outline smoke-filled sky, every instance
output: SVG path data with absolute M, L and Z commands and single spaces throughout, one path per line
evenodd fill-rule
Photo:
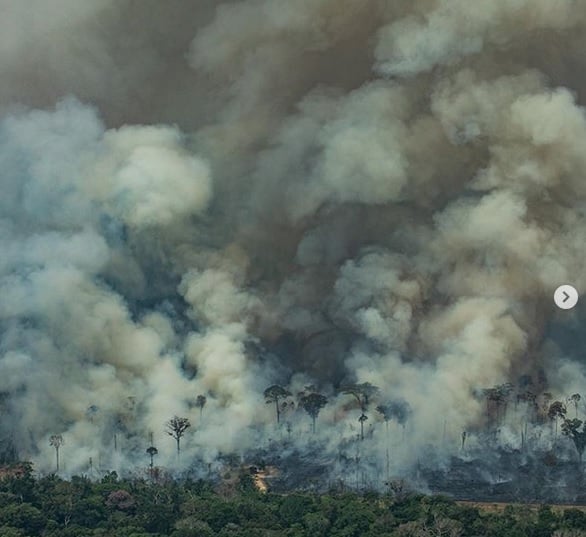
M 62 433 L 67 471 L 83 471 L 90 456 L 111 466 L 143 455 L 151 431 L 163 463 L 174 464 L 173 440 L 164 434 L 164 422 L 175 414 L 192 419 L 184 449 L 211 462 L 218 453 L 257 446 L 274 433 L 272 407 L 264 404 L 262 391 L 277 382 L 297 393 L 311 383 L 331 400 L 319 417 L 319 435 L 332 444 L 357 431 L 350 397 L 334 393 L 342 383 L 370 382 L 381 388 L 381 400 L 408 400 L 413 411 L 405 462 L 422 446 L 438 441 L 447 421 L 452 431 L 472 429 L 483 420 L 484 403 L 477 390 L 530 375 L 558 398 L 585 389 L 581 348 L 572 343 L 580 331 L 582 311 L 556 312 L 551 296 L 558 285 L 571 282 L 581 293 L 586 287 L 586 135 L 584 55 L 586 44 L 586 4 L 575 0 L 265 0 L 142 0 L 0 0 L 0 355 L 1 429 L 22 457 L 49 471 L 53 462 L 48 436 Z M 208 397 L 202 420 L 193 403 L 200 393 Z M 370 428 L 383 419 L 370 412 Z M 114 434 L 120 453 L 111 455 Z

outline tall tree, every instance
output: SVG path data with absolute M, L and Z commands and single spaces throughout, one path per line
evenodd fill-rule
M 381 404 L 376 407 L 376 411 L 382 415 L 388 431 L 388 423 L 394 418 L 400 425 L 404 427 L 412 411 L 408 402 L 401 398 L 397 399 L 393 399 Z
M 553 421 L 555 425 L 555 433 L 554 438 L 557 438 L 558 424 L 559 418 L 564 419 L 567 411 L 565 406 L 562 402 L 558 401 L 554 401 L 549 407 L 547 415 L 549 419 Z
M 360 406 L 361 414 L 358 419 L 360 424 L 360 439 L 364 441 L 364 422 L 368 420 L 366 413 L 369 404 L 374 396 L 380 393 L 380 389 L 368 382 L 365 383 L 348 385 L 341 386 L 340 390 L 342 393 L 353 396 Z
M 114 426 L 114 437 L 113 435 L 114 443 L 114 451 L 118 451 L 119 443 L 119 435 L 124 429 L 124 421 L 122 417 L 123 416 L 118 415 L 115 419 Z
M 368 419 L 369 418 L 365 415 L 367 414 L 362 413 L 358 419 L 358 420 L 360 424 L 360 439 L 363 440 L 364 440 L 364 424 Z
M 503 383 L 505 384 L 496 385 L 491 388 L 483 389 L 487 404 L 487 417 L 490 421 L 490 411 L 491 403 L 493 404 L 495 411 L 495 423 L 498 425 L 501 420 L 505 418 L 509 397 L 513 390 L 513 385 L 510 383 Z
M 387 403 L 378 405 L 375 410 L 381 414 L 385 423 L 386 435 L 386 447 L 385 451 L 386 457 L 386 478 L 387 484 L 390 480 L 390 452 L 389 429 L 389 423 L 393 417 L 393 413 L 390 404 Z
M 158 455 L 158 450 L 155 446 L 150 446 L 146 451 L 150 458 L 150 464 L 149 466 L 151 471 L 151 473 L 154 466 L 154 456 Z
M 175 416 L 166 423 L 166 431 L 168 435 L 175 439 L 176 443 L 177 456 L 180 457 L 180 439 L 184 436 L 185 432 L 191 425 L 191 424 L 188 418 Z
M 385 423 L 387 435 L 389 430 L 389 423 L 392 419 L 393 415 L 390 404 L 386 403 L 384 404 L 380 404 L 374 409 L 381 414 Z
M 522 402 L 526 403 L 526 408 L 525 417 L 522 434 L 522 446 L 525 446 L 526 441 L 528 434 L 528 423 L 534 419 L 538 409 L 537 401 L 537 397 L 535 393 L 530 390 L 527 390 L 522 392 L 517 395 L 517 403 Z
M 328 400 L 325 396 L 319 393 L 309 393 L 311 394 L 301 395 L 299 402 L 302 407 L 312 419 L 312 430 L 314 434 L 316 430 L 316 420 L 322 408 L 327 404 Z
M 281 423 L 280 422 L 280 404 L 281 400 L 291 396 L 292 394 L 287 390 L 283 387 L 279 385 L 272 385 L 264 391 L 265 402 L 268 404 L 275 404 L 277 424 Z
M 482 390 L 486 401 L 486 408 L 487 420 L 490 420 L 490 402 L 495 400 L 497 396 L 496 392 L 494 388 L 487 388 Z
M 523 402 L 527 404 L 527 413 L 533 418 L 538 407 L 537 402 L 537 397 L 535 393 L 530 390 L 522 392 L 517 395 L 517 402 Z
M 562 433 L 573 441 L 575 447 L 578 453 L 580 466 L 581 466 L 583 454 L 586 447 L 586 423 L 582 422 L 583 421 L 576 418 L 574 419 L 565 419 L 562 425 Z
M 51 435 L 49 439 L 49 444 L 55 448 L 56 456 L 56 471 L 59 472 L 60 468 L 60 463 L 59 454 L 60 448 L 64 442 L 62 435 L 59 434 L 55 435 Z
M 206 396 L 201 394 L 197 396 L 196 401 L 196 405 L 199 409 L 200 413 L 200 420 L 201 422 L 203 412 L 203 408 L 205 407 L 207 400 Z
M 368 382 L 365 383 L 348 385 L 341 386 L 340 391 L 345 394 L 352 395 L 357 401 L 360 406 L 361 411 L 364 413 L 367 409 L 371 399 L 380 392 L 380 389 Z
M 508 382 L 496 386 L 498 396 L 497 403 L 498 404 L 497 411 L 497 422 L 499 419 L 498 410 L 502 409 L 500 420 L 502 423 L 506 418 L 507 409 L 510 398 L 513 391 L 513 384 Z

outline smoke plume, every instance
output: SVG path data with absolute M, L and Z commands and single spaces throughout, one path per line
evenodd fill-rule
M 0 318 L 0 431 L 5 446 L 34 461 L 41 472 L 54 469 L 49 436 L 63 435 L 62 466 L 67 473 L 87 472 L 89 458 L 102 468 L 134 471 L 146 465 L 150 434 L 160 451 L 156 463 L 176 470 L 216 462 L 219 454 L 246 452 L 287 436 L 283 422 L 299 431 L 288 440 L 302 451 L 314 437 L 327 455 L 356 440 L 361 412 L 368 415 L 362 449 L 374 466 L 384 467 L 384 416 L 374 410 L 378 403 L 392 402 L 393 446 L 393 472 L 401 474 L 432 444 L 442 453 L 458 450 L 461 431 L 480 431 L 487 420 L 481 389 L 526 378 L 559 400 L 586 387 L 579 332 L 585 309 L 557 312 L 551 296 L 558 285 L 569 283 L 586 293 L 586 181 L 586 115 L 583 107 L 586 4 L 572 0 L 404 0 L 303 0 L 56 2 L 0 0 Z M 274 406 L 265 404 L 262 391 L 277 383 L 296 395 L 310 387 L 329 397 L 311 437 L 309 416 L 284 407 L 281 428 L 275 425 Z M 178 461 L 164 423 L 176 414 L 191 419 Z M 341 387 L 369 382 L 380 390 L 363 410 Z M 195 403 L 198 394 L 208 398 L 201 414 Z M 506 434 L 517 439 L 514 419 Z

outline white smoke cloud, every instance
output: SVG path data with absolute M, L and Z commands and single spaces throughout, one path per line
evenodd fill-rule
M 424 1 L 420 12 L 393 22 L 380 30 L 376 53 L 379 71 L 390 75 L 409 76 L 430 70 L 438 65 L 452 64 L 466 56 L 481 53 L 489 47 L 505 47 L 515 41 L 524 39 L 531 32 L 538 30 L 549 30 L 562 31 L 584 22 L 584 7 L 571 0 L 560 1 L 553 3 L 546 0 L 497 0 L 479 5 L 465 0 L 440 0 L 436 5 L 426 10 Z
M 453 434 L 484 427 L 486 419 L 481 389 L 529 375 L 559 398 L 582 389 L 583 365 L 551 333 L 551 327 L 569 322 L 552 311 L 551 296 L 557 284 L 570 282 L 585 291 L 584 180 L 586 127 L 579 70 L 586 10 L 572 0 L 470 2 L 455 0 L 405 2 L 268 0 L 144 3 L 103 1 L 91 6 L 60 0 L 60 8 L 4 2 L 0 26 L 0 76 L 8 81 L 0 93 L 0 389 L 7 419 L 1 426 L 23 457 L 33 457 L 42 471 L 51 471 L 50 434 L 64 434 L 68 473 L 86 471 L 90 456 L 101 469 L 139 467 L 150 432 L 160 449 L 158 464 L 183 469 L 230 451 L 245 452 L 286 436 L 299 449 L 307 449 L 304 435 L 275 430 L 273 407 L 263 402 L 262 390 L 277 382 L 289 387 L 293 399 L 311 384 L 329 396 L 315 436 L 327 455 L 355 447 L 360 409 L 352 396 L 335 393 L 342 383 L 370 382 L 381 389 L 369 409 L 363 453 L 381 468 L 382 418 L 374 403 L 407 400 L 412 411 L 393 462 L 395 469 L 418 458 L 427 444 L 444 442 L 446 420 Z M 176 413 L 193 421 L 183 442 L 185 456 L 178 462 L 163 424 Z M 296 432 L 308 430 L 308 415 L 288 404 L 283 413 Z M 569 68 L 551 67 L 559 46 L 567 52 Z M 505 433 L 507 445 L 514 445 L 516 421 L 511 420 Z M 208 398 L 200 416 L 195 400 L 199 394 Z
M 148 127 L 128 126 L 115 131 L 106 132 L 104 136 L 105 158 L 99 158 L 90 180 L 94 199 L 102 199 L 113 215 L 132 226 L 166 225 L 176 219 L 200 213 L 205 209 L 211 199 L 211 182 L 209 165 L 181 150 L 181 137 L 176 129 L 165 127 Z

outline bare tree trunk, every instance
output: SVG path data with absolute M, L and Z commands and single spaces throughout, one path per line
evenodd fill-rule
M 56 469 L 58 473 L 60 469 L 59 452 L 59 448 L 60 447 L 56 446 Z
M 386 475 L 387 487 L 390 481 L 390 463 L 389 442 L 389 421 L 385 419 L 386 433 Z
M 277 423 L 278 425 L 280 422 L 280 415 L 279 402 L 277 397 L 275 400 L 276 409 Z

